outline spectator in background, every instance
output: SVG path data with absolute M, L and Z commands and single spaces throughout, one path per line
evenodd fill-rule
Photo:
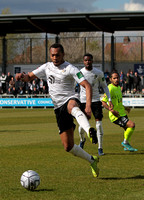
M 7 94 L 12 94 L 12 91 L 10 87 L 9 87 L 7 91 Z
M 10 81 L 9 82 L 9 87 L 12 89 L 15 85 L 15 81 L 13 76 L 12 76 Z
M 24 93 L 23 87 L 21 86 L 20 85 L 18 93 L 19 95 L 23 95 Z
M 39 88 L 37 83 L 35 79 L 32 81 L 32 92 L 35 87 L 38 89 Z
M 141 79 L 141 85 L 140 83 L 141 87 L 141 93 L 144 87 L 144 76 L 141 75 L 140 77 Z
M 131 93 L 131 80 L 130 73 L 128 71 L 125 78 L 125 92 L 127 93 Z
M 120 73 L 120 85 L 122 93 L 124 92 L 124 86 L 125 76 L 122 70 Z
M 37 94 L 39 94 L 39 92 L 36 87 L 34 87 L 32 93 L 34 96 L 35 97 L 37 97 Z
M 6 93 L 6 76 L 3 72 L 0 78 L 0 80 L 2 84 L 2 93 Z
M 130 76 L 129 74 L 130 78 L 130 92 L 132 92 L 134 87 L 134 82 L 133 78 L 134 80 L 134 75 L 132 70 L 129 71 Z
M 2 94 L 2 83 L 0 79 L 0 94 Z
M 32 84 L 30 83 L 32 82 L 26 82 L 25 85 L 25 93 L 27 94 L 31 94 L 31 89 L 30 89 Z
M 43 79 L 40 79 L 39 84 L 39 93 L 42 94 L 44 83 Z
M 45 85 L 43 85 L 42 95 L 43 94 L 47 94 L 48 92 Z
M 134 93 L 140 92 L 140 85 L 141 79 L 137 72 L 135 72 L 134 75 L 134 80 L 133 78 L 134 82 Z
M 24 93 L 25 92 L 24 89 L 25 83 L 20 80 L 19 83 L 19 91 L 21 87 Z
M 17 94 L 17 92 L 15 87 L 14 87 L 12 89 L 11 87 L 11 92 L 15 97 Z
M 7 73 L 6 82 L 6 89 L 7 91 L 9 87 L 9 83 L 12 77 L 13 77 L 10 72 Z
M 106 68 L 106 72 L 105 70 L 104 75 L 107 85 L 110 83 L 109 78 L 110 74 Z

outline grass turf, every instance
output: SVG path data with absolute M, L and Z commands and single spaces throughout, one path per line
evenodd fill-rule
M 99 162 L 100 174 L 98 178 L 93 178 L 89 164 L 85 161 L 65 152 L 64 150 L 59 136 L 53 109 L 1 109 L 0 112 L 0 199 L 3 200 L 81 200 L 95 200 L 99 199 L 106 200 L 128 200 L 132 199 L 139 200 L 144 200 L 144 158 L 143 160 L 144 152 L 143 142 L 144 140 L 144 127 L 143 123 L 144 119 L 144 109 L 132 109 L 129 118 L 136 123 L 136 128 L 132 138 L 131 145 L 138 149 L 138 152 L 124 152 L 120 142 L 123 140 L 123 129 L 111 123 L 108 118 L 108 112 L 104 110 L 103 126 L 104 130 L 104 151 L 105 155 L 101 157 Z M 20 185 L 20 178 L 23 172 L 29 169 L 32 169 L 39 173 L 41 180 L 41 184 L 34 192 L 28 191 Z M 88 139 L 85 145 L 85 150 L 93 155 L 97 155 L 97 145 L 92 145 Z M 77 129 L 78 125 L 75 132 L 75 143 L 79 145 L 79 138 Z M 95 127 L 95 122 L 93 117 L 90 122 Z

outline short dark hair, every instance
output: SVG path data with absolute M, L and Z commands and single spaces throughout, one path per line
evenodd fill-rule
M 89 53 L 85 53 L 87 54 L 84 54 L 83 58 L 86 56 L 91 57 L 91 59 L 93 59 L 93 55 Z
M 114 73 L 118 74 L 119 77 L 119 75 L 118 71 L 114 69 L 110 74 L 110 79 Z
M 62 45 L 58 43 L 55 43 L 51 45 L 49 49 L 50 50 L 52 48 L 60 48 L 61 52 L 64 53 L 64 49 Z

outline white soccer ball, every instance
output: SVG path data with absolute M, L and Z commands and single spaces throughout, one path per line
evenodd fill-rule
M 20 182 L 23 187 L 28 190 L 34 190 L 39 186 L 40 182 L 40 177 L 38 173 L 32 170 L 28 170 L 26 171 L 22 174 L 22 175 L 20 179 Z

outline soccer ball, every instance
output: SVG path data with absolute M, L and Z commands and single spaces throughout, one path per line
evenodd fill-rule
M 28 190 L 32 190 L 31 191 L 36 189 L 40 183 L 40 177 L 38 173 L 32 170 L 29 170 L 25 171 L 22 175 L 20 179 L 20 182 L 23 187 Z

